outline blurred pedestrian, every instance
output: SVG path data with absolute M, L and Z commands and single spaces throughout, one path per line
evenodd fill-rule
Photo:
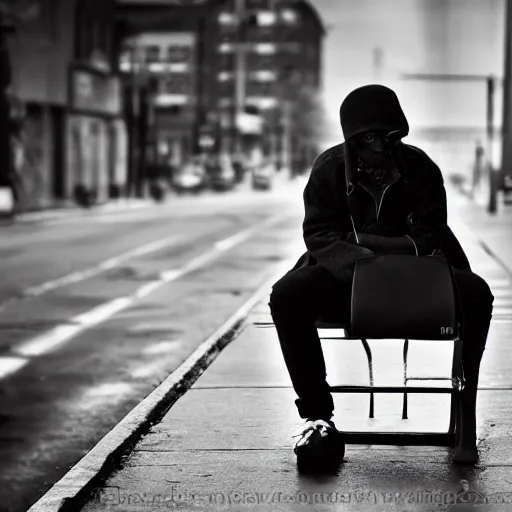
M 486 281 L 472 272 L 464 251 L 447 224 L 446 194 L 441 170 L 422 150 L 401 141 L 409 133 L 409 126 L 395 92 L 381 85 L 368 85 L 352 91 L 343 102 L 340 109 L 340 119 L 345 142 L 327 150 L 317 158 L 304 191 L 305 215 L 303 233 L 307 251 L 290 271 L 274 285 L 269 304 L 285 360 L 297 398 L 298 414 L 307 421 L 294 448 L 299 463 L 315 465 L 342 458 L 345 450 L 343 439 L 332 421 L 334 406 L 326 375 L 325 362 L 315 322 L 322 318 L 334 318 L 346 324 L 350 322 L 351 288 L 354 268 L 357 258 L 388 254 L 430 255 L 434 253 L 444 255 L 453 268 L 463 313 L 463 363 L 465 383 L 462 395 L 463 428 L 453 461 L 461 463 L 473 463 L 477 460 L 475 407 L 480 363 L 484 350 L 492 312 L 493 296 Z

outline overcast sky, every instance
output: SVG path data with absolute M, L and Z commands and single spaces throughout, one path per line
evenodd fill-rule
M 503 76 L 504 44 L 504 16 L 505 0 L 311 0 L 326 25 L 327 31 L 323 59 L 325 100 L 334 134 L 339 133 L 338 110 L 342 100 L 353 88 L 369 83 L 383 83 L 395 89 L 412 124 L 416 126 L 472 126 L 485 123 L 486 88 L 484 79 L 479 83 L 431 82 L 413 82 L 403 80 L 403 74 L 411 73 L 470 74 Z M 496 98 L 496 112 L 500 110 L 500 88 Z

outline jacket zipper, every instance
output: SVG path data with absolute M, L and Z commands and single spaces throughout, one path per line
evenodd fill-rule
M 377 201 L 373 195 L 366 187 L 363 183 L 360 183 L 360 184 L 364 190 L 368 191 L 367 192 L 372 198 L 374 200 L 376 212 L 378 212 L 378 206 Z
M 382 194 L 379 205 L 377 201 L 373 195 L 366 187 L 363 183 L 360 183 L 363 188 L 369 193 L 374 200 L 376 211 L 377 223 L 379 219 L 380 212 L 385 194 L 389 187 L 395 184 L 397 182 L 387 185 Z
M 385 194 L 388 189 L 392 184 L 388 185 L 387 185 L 382 194 L 379 206 L 377 212 L 377 223 L 379 219 L 379 216 L 383 201 L 384 197 Z

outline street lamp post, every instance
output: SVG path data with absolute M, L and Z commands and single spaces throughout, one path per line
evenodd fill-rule
M 506 204 L 512 204 L 512 125 L 512 0 L 506 0 L 505 33 L 505 52 L 504 72 L 503 95 L 503 110 L 502 133 L 502 151 L 500 181 L 502 187 L 505 195 L 504 200 Z
M 487 78 L 487 110 L 486 143 L 487 165 L 489 181 L 489 199 L 487 211 L 491 214 L 497 214 L 497 203 L 498 181 L 497 171 L 493 164 L 494 142 L 494 105 L 495 83 L 495 79 L 492 75 Z

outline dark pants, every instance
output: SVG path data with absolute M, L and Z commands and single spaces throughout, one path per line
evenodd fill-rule
M 295 392 L 298 396 L 296 403 L 301 418 L 331 419 L 334 408 L 333 401 L 326 378 L 326 369 L 320 340 L 314 324 L 319 318 L 350 322 L 351 284 L 338 281 L 327 271 L 319 266 L 306 266 L 287 274 L 274 285 L 269 304 L 285 360 Z M 492 305 L 494 298 L 486 282 L 479 276 L 471 272 L 455 270 L 463 314 L 463 364 L 466 387 L 475 400 L 480 362 L 485 346 L 492 313 Z

